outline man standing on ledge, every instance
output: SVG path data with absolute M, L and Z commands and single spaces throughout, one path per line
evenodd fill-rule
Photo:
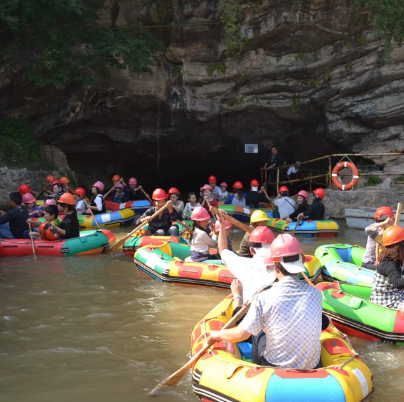
M 276 183 L 277 177 L 277 168 L 279 168 L 284 165 L 285 162 L 283 157 L 278 153 L 278 150 L 276 146 L 272 146 L 271 149 L 271 155 L 268 159 L 265 164 L 261 169 L 262 170 L 267 170 L 269 171 L 268 176 L 268 183 Z M 276 190 L 274 185 L 273 184 L 269 186 L 271 189 L 271 195 L 275 194 L 276 196 Z

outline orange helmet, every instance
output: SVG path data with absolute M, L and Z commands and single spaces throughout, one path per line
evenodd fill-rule
M 169 197 L 168 196 L 164 190 L 160 188 L 156 188 L 158 189 L 155 189 L 152 195 L 152 199 L 155 200 L 165 200 Z
M 289 192 L 289 189 L 285 186 L 281 186 L 279 189 L 279 193 L 285 192 Z
M 47 182 L 53 182 L 55 179 L 56 178 L 52 175 L 48 175 L 46 179 Z
M 69 183 L 70 181 L 67 177 L 63 176 L 60 178 L 61 183 L 64 184 Z
M 75 205 L 76 203 L 73 195 L 69 193 L 65 193 L 63 194 L 62 194 L 58 201 L 59 204 L 66 204 Z
M 389 207 L 384 206 L 379 208 L 375 211 L 374 219 L 376 220 L 380 218 L 380 217 L 384 215 L 388 215 L 390 218 L 394 219 L 394 214 L 391 208 Z
M 393 225 L 385 230 L 382 237 L 384 246 L 388 246 L 391 245 L 404 241 L 404 229 L 401 227 L 397 225 Z
M 118 181 L 120 181 L 121 177 L 118 175 L 114 175 L 112 179 L 113 182 Z
M 209 175 L 208 182 L 211 183 L 216 183 L 217 181 L 216 177 L 212 175 L 210 177 Z
M 39 227 L 39 231 L 41 236 L 41 238 L 49 240 L 56 240 L 61 236 L 53 229 L 52 224 L 44 222 L 46 223 L 42 223 Z
M 243 184 L 239 181 L 237 181 L 233 184 L 233 188 L 241 189 L 243 188 Z
M 325 197 L 325 193 L 324 189 L 320 188 L 318 188 L 313 191 L 313 192 L 318 198 L 323 199 Z

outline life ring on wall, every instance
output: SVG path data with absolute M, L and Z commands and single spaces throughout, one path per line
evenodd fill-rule
M 335 186 L 339 189 L 344 191 L 345 190 L 351 190 L 357 183 L 359 178 L 359 174 L 358 170 L 354 164 L 350 162 L 339 162 L 334 168 L 332 172 L 332 181 Z M 348 168 L 352 171 L 353 175 L 353 178 L 351 182 L 347 184 L 342 184 L 338 179 L 338 172 L 344 168 Z

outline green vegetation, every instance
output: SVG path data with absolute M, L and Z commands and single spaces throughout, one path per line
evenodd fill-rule
M 226 52 L 225 50 L 226 57 L 239 56 L 244 43 L 244 38 L 242 38 L 240 31 L 241 24 L 240 21 L 242 10 L 239 0 L 223 0 L 220 10 L 221 10 L 220 20 L 224 26 L 224 33 L 223 42 L 226 47 Z
M 364 186 L 375 186 L 381 183 L 382 180 L 377 176 L 369 176 L 367 180 L 364 184 Z
M 227 101 L 226 104 L 231 107 L 235 107 L 243 103 L 244 101 L 244 97 L 242 96 L 239 96 L 232 98 Z
M 331 75 L 329 73 L 325 73 L 324 75 L 324 79 L 327 83 L 331 78 Z
M 123 29 L 101 25 L 100 14 L 112 11 L 108 8 L 104 9 L 103 2 L 92 0 L 60 0 L 56 1 L 42 0 L 2 0 L 0 4 L 0 31 L 2 35 L 2 44 L 0 48 L 0 56 L 19 54 L 24 56 L 29 61 L 24 75 L 40 87 L 51 85 L 57 88 L 65 88 L 72 80 L 90 84 L 94 82 L 94 71 L 102 71 L 107 74 L 107 67 L 122 69 L 128 68 L 136 72 L 151 72 L 150 66 L 158 63 L 165 51 L 164 45 L 152 35 L 135 26 L 128 25 Z M 116 0 L 114 7 L 118 7 L 125 0 Z
M 316 80 L 309 80 L 308 79 L 307 84 L 309 87 L 313 86 L 318 89 L 322 86 L 321 85 L 320 81 Z
M 36 162 L 40 160 L 40 143 L 32 137 L 32 133 L 28 124 L 22 117 L 9 117 L 0 123 L 0 142 L 1 148 L 4 153 L 4 160 L 16 163 L 32 162 Z
M 296 94 L 293 100 L 291 107 L 292 112 L 295 114 L 298 112 L 300 105 L 300 93 Z
M 400 183 L 404 183 L 404 176 L 400 176 L 396 178 L 396 182 Z
M 221 74 L 225 74 L 227 71 L 227 67 L 225 63 L 226 62 L 217 62 L 219 63 L 214 63 L 208 66 L 207 69 L 208 74 L 210 77 L 213 76 L 214 72 L 216 71 L 219 75 Z
M 174 65 L 171 71 L 171 74 L 173 78 L 174 78 L 178 77 L 182 75 L 182 71 L 181 67 L 176 65 L 175 67 Z

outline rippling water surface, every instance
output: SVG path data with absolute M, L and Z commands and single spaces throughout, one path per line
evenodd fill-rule
M 136 269 L 132 258 L 121 254 L 83 257 L 40 257 L 36 263 L 32 257 L 0 258 L 0 396 L 2 401 L 20 401 L 39 402 L 48 401 L 69 402 L 143 401 L 150 400 L 146 393 L 163 379 L 184 364 L 189 357 L 190 335 L 194 324 L 228 294 L 226 290 L 163 284 Z M 372 401 L 399 401 L 403 400 L 404 347 L 351 338 L 354 347 L 371 369 L 375 378 L 376 388 Z M 364 245 L 366 240 L 362 231 L 344 229 L 337 238 L 300 237 L 308 254 L 313 253 L 317 245 L 337 242 Z M 172 392 L 160 397 L 161 401 L 198 401 L 191 388 L 191 378 L 189 374 Z M 241 232 L 234 232 L 235 244 L 241 239 Z

